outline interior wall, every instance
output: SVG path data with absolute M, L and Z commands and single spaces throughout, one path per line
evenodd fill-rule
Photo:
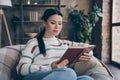
M 107 63 L 109 62 L 110 56 L 110 3 L 111 5 L 110 1 L 112 0 L 103 0 L 103 15 L 102 28 L 102 36 L 101 34 L 102 40 L 102 53 L 101 51 L 102 61 L 103 61 Z

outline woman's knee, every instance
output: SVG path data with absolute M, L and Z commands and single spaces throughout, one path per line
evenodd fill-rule
M 70 68 L 63 68 L 59 69 L 62 75 L 63 72 L 64 76 L 74 77 L 72 78 L 77 78 L 77 76 L 74 70 Z
M 73 69 L 69 68 L 62 68 L 60 69 L 64 71 L 63 72 L 68 74 L 75 75 L 76 75 L 75 71 Z

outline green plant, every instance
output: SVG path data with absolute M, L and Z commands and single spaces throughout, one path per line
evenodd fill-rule
M 74 26 L 75 26 L 76 32 L 75 37 L 76 35 L 76 41 L 88 43 L 91 43 L 91 39 L 92 41 L 91 36 L 93 29 L 94 26 L 95 28 L 95 24 L 99 21 L 99 17 L 102 17 L 102 13 L 100 7 L 99 9 L 96 3 L 90 11 L 89 11 L 87 15 L 84 13 L 84 10 L 79 10 L 72 8 L 72 9 L 69 14 L 69 17 Z

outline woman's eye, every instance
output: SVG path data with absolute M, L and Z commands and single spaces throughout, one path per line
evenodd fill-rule
M 59 25 L 62 25 L 62 23 L 59 23 Z
M 55 24 L 55 22 L 51 22 L 51 24 Z

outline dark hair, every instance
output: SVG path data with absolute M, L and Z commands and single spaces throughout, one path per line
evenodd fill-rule
M 41 54 L 45 55 L 46 53 L 45 46 L 44 42 L 42 38 L 43 38 L 45 31 L 45 27 L 42 31 L 41 29 L 41 32 L 37 35 L 38 45 L 40 51 L 40 55 Z M 47 21 L 49 17 L 50 17 L 55 14 L 57 14 L 63 17 L 62 13 L 58 10 L 56 9 L 47 9 L 44 13 L 42 17 L 41 18 L 42 20 Z
M 58 10 L 56 9 L 47 9 L 44 13 L 42 17 L 41 18 L 42 20 L 47 21 L 48 18 L 55 14 L 57 14 L 63 17 L 62 13 Z

